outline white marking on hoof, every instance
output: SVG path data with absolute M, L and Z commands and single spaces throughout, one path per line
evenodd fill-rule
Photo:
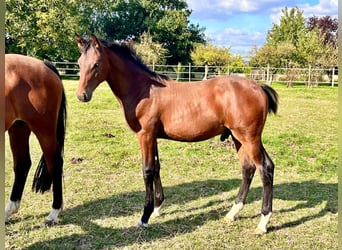
M 147 228 L 148 227 L 148 223 L 144 223 L 140 220 L 138 223 L 138 226 L 142 228 Z
M 11 201 L 11 199 L 8 203 L 7 208 L 5 210 L 5 222 L 7 223 L 9 221 L 9 217 L 13 214 L 18 212 L 20 205 L 20 200 L 16 201 Z
M 50 213 L 47 217 L 44 223 L 44 225 L 48 226 L 52 226 L 56 224 L 58 224 L 58 218 L 57 218 L 61 210 L 62 209 L 52 209 Z
M 237 203 L 234 203 L 231 209 L 226 216 L 226 219 L 229 221 L 234 221 L 237 214 L 243 209 L 244 205 L 241 201 L 240 203 L 236 204 Z
M 263 234 L 267 232 L 267 228 L 266 227 L 269 221 L 272 214 L 272 212 L 270 212 L 270 213 L 265 216 L 266 215 L 261 214 L 261 218 L 256 230 L 255 229 L 255 233 L 259 234 Z
M 160 215 L 160 210 L 161 206 L 157 207 L 155 207 L 152 215 L 156 217 L 159 217 Z

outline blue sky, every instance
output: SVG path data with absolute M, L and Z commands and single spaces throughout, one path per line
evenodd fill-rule
M 245 55 L 251 49 L 253 45 L 262 46 L 265 42 L 267 31 L 271 29 L 274 23 L 278 24 L 281 16 L 281 10 L 286 7 L 291 8 L 296 6 L 304 11 L 304 17 L 319 16 L 323 16 L 328 15 L 337 18 L 338 14 L 338 0 L 291 0 L 287 1 L 275 0 L 219 0 L 186 0 L 189 7 L 192 11 L 190 18 L 190 22 L 206 28 L 205 33 L 208 38 L 215 44 L 219 46 L 227 46 L 231 47 L 231 52 Z

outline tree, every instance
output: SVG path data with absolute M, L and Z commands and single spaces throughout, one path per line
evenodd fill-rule
M 337 31 L 336 20 L 328 17 L 321 18 L 311 17 L 306 21 L 303 16 L 303 12 L 297 8 L 289 10 L 286 8 L 282 10 L 282 15 L 280 20 L 280 24 L 274 24 L 271 30 L 267 33 L 266 44 L 260 48 L 253 51 L 254 56 L 250 59 L 250 66 L 264 66 L 268 64 L 272 67 L 283 68 L 288 68 L 289 65 L 294 65 L 304 67 L 310 66 L 330 67 L 337 64 L 337 42 L 336 44 Z
M 33 0 L 6 0 L 6 18 L 5 29 L 6 53 L 19 53 L 52 60 L 75 60 L 78 50 L 73 38 L 73 34 L 79 30 L 79 23 L 82 19 L 78 13 L 78 5 L 73 1 L 67 1 L 57 0 L 53 1 Z
M 266 39 L 266 44 L 260 48 L 255 51 L 254 48 L 254 55 L 250 61 L 250 65 L 254 67 L 257 66 L 264 66 L 268 65 L 279 68 L 284 67 L 286 68 L 289 64 L 297 61 L 297 53 L 296 49 L 299 41 L 304 34 L 305 34 L 307 30 L 305 26 L 305 19 L 303 15 L 303 11 L 296 7 L 289 10 L 286 6 L 282 11 L 282 16 L 281 16 L 279 25 L 274 23 L 272 29 L 268 31 Z
M 329 44 L 334 47 L 338 46 L 337 45 L 338 27 L 338 20 L 329 16 L 326 16 L 320 17 L 313 16 L 308 19 L 307 24 L 309 31 L 311 31 L 315 29 L 317 29 L 320 31 L 320 35 L 324 37 L 324 44 L 327 45 Z
M 166 58 L 167 50 L 162 47 L 162 45 L 153 42 L 150 34 L 146 32 L 144 32 L 141 37 L 139 43 L 135 43 L 134 46 L 136 53 L 141 57 L 142 61 L 146 64 L 163 64 L 166 62 Z
M 272 66 L 276 65 L 277 60 L 278 60 L 276 52 L 276 48 L 277 47 L 266 44 L 265 45 L 259 48 L 255 51 L 252 53 L 256 53 L 252 57 L 249 63 L 251 67 L 264 67 L 268 65 L 268 64 Z
M 131 39 L 137 42 L 144 32 L 148 32 L 152 36 L 153 41 L 160 44 L 169 51 L 169 56 L 166 63 L 173 64 L 177 64 L 178 62 L 187 63 L 191 61 L 190 54 L 196 43 L 204 43 L 204 29 L 189 22 L 189 17 L 191 12 L 188 8 L 186 1 L 182 0 L 130 0 L 118 0 L 107 10 L 107 14 L 103 14 L 97 17 L 96 21 L 98 25 L 96 25 L 98 31 L 103 31 L 103 36 L 108 39 L 115 40 L 126 40 Z
M 190 23 L 189 18 L 191 12 L 188 8 L 186 1 L 182 0 L 109 0 L 105 1 L 93 0 L 84 1 L 78 0 L 67 1 L 57 0 L 52 1 L 40 0 L 6 0 L 6 23 L 5 27 L 6 53 L 19 53 L 52 60 L 77 60 L 79 52 L 74 39 L 74 33 L 76 32 L 84 36 L 93 33 L 107 40 L 132 40 L 139 43 L 143 33 L 148 32 L 152 38 L 153 43 L 160 44 L 163 48 L 168 50 L 169 54 L 167 63 L 190 62 L 190 52 L 193 50 L 195 43 L 204 43 L 204 29 Z
M 227 67 L 230 63 L 230 48 L 226 47 L 218 47 L 212 44 L 208 43 L 207 45 L 199 44 L 195 47 L 195 50 L 191 53 L 191 57 L 195 65 L 202 66 L 206 66 L 205 71 L 204 79 L 208 78 L 207 77 L 208 71 L 208 66 L 218 66 L 217 70 L 219 74 L 220 74 L 224 67 L 227 68 Z
M 324 45 L 322 37 L 320 35 L 319 30 L 315 29 L 313 30 L 308 32 L 299 39 L 297 51 L 298 51 L 299 59 L 302 65 L 320 66 L 318 64 L 318 59 L 323 55 L 324 51 Z
M 204 66 L 202 65 L 215 66 L 227 66 L 230 62 L 230 48 L 226 47 L 218 47 L 210 43 L 206 45 L 200 44 L 198 44 L 195 48 L 195 50 L 191 53 L 191 57 L 195 65 Z
M 286 6 L 282 11 L 282 14 L 279 25 L 274 24 L 271 30 L 267 34 L 266 43 L 272 46 L 276 46 L 280 42 L 284 42 L 286 41 L 292 43 L 296 47 L 299 39 L 306 29 L 305 24 L 305 19 L 303 15 L 303 11 L 296 7 L 289 10 Z

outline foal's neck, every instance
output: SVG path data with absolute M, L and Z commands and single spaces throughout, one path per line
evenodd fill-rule
M 130 102 L 134 102 L 139 103 L 140 100 L 148 95 L 151 85 L 155 80 L 153 80 L 151 75 L 138 67 L 132 61 L 124 60 L 117 55 L 113 54 L 110 61 L 110 72 L 107 81 L 111 89 L 115 95 L 120 101 L 121 103 Z

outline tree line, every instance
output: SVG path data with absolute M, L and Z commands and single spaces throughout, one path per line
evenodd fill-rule
M 282 10 L 282 15 L 279 24 L 274 24 L 271 30 L 267 31 L 266 42 L 261 48 L 252 48 L 250 66 L 264 66 L 269 64 L 273 67 L 284 68 L 309 67 L 318 67 L 325 68 L 337 66 L 338 53 L 337 49 L 338 25 L 337 19 L 329 16 L 318 17 L 314 16 L 305 19 L 303 15 L 303 11 L 296 7 L 291 9 L 286 8 Z
M 48 1 L 44 0 L 6 0 L 5 37 L 5 45 L 6 53 L 12 52 L 31 55 L 56 61 L 74 61 L 79 57 L 79 52 L 74 40 L 74 32 L 85 36 L 93 33 L 102 38 L 111 41 L 132 41 L 137 44 L 144 43 L 153 49 L 158 47 L 158 59 L 160 58 L 168 63 L 185 63 L 191 60 L 190 55 L 196 43 L 205 43 L 204 28 L 189 22 L 190 11 L 185 0 L 110 0 L 106 1 L 92 0 L 87 1 L 73 0 L 69 1 L 61 0 Z
M 129 41 L 146 64 L 169 64 L 174 65 L 192 63 L 198 65 L 218 66 L 222 65 L 243 66 L 264 66 L 268 64 L 273 67 L 298 67 L 311 65 L 325 67 L 337 65 L 337 19 L 328 16 L 304 18 L 303 11 L 296 7 L 291 9 L 286 8 L 282 10 L 282 15 L 279 24 L 274 24 L 271 30 L 267 33 L 266 42 L 262 47 L 253 46 L 249 54 L 250 59 L 247 63 L 241 55 L 232 55 L 229 47 L 220 47 L 211 43 L 204 35 L 205 28 L 190 22 L 189 17 L 191 12 L 185 0 L 110 0 L 106 1 L 92 0 L 87 1 L 73 0 L 69 1 L 55 0 L 51 1 L 41 0 L 6 0 L 5 35 L 5 53 L 19 53 L 47 59 L 54 61 L 76 61 L 79 56 L 79 52 L 74 39 L 74 32 L 85 36 L 93 33 L 106 40 L 113 41 Z

